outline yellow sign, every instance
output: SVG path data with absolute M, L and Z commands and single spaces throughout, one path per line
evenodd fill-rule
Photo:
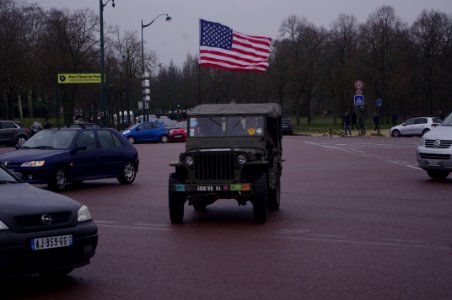
M 74 73 L 70 74 L 58 74 L 58 84 L 70 84 L 97 83 L 101 84 L 101 74 L 99 73 Z

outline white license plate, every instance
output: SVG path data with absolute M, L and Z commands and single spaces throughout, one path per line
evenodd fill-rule
M 182 138 L 182 135 L 174 135 L 174 138 Z
M 435 167 L 441 166 L 441 161 L 433 160 L 427 160 L 426 162 L 428 166 L 437 166 Z
M 223 190 L 221 185 L 199 185 L 197 186 L 196 187 L 196 191 L 201 192 L 218 192 Z
M 37 250 L 42 250 L 55 248 L 66 247 L 71 246 L 73 243 L 72 235 L 62 235 L 60 236 L 45 237 L 39 238 L 35 238 L 31 240 L 31 246 L 32 250 L 36 251 Z

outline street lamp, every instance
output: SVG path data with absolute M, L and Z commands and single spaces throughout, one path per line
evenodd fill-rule
M 107 128 L 108 122 L 107 111 L 108 105 L 106 96 L 105 75 L 104 49 L 104 39 L 103 16 L 103 11 L 105 6 L 111 1 L 112 3 L 112 7 L 115 7 L 115 0 L 107 0 L 104 4 L 103 0 L 99 0 L 100 16 L 100 57 L 100 62 L 101 84 L 101 89 L 100 110 L 100 114 L 99 114 L 102 119 L 102 125 Z
M 156 16 L 153 20 L 146 24 L 143 23 L 143 19 L 141 19 L 141 41 L 142 69 L 142 74 L 143 80 L 142 93 L 143 97 L 142 102 L 143 100 L 143 108 L 145 113 L 149 105 L 148 102 L 150 101 L 150 97 L 149 95 L 150 91 L 149 86 L 149 81 L 148 77 L 151 75 L 146 72 L 145 64 L 144 49 L 144 41 L 143 34 L 144 28 L 145 28 L 153 24 L 158 18 L 162 16 L 166 16 L 165 20 L 167 21 L 171 21 L 171 17 L 168 14 L 164 13 L 165 14 L 160 14 Z

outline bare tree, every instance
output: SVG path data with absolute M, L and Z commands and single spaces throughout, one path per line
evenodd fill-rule
M 419 86 L 423 102 L 428 106 L 430 115 L 433 115 L 435 107 L 441 108 L 442 101 L 447 95 L 445 88 L 450 83 L 444 82 L 443 78 L 446 78 L 448 71 L 450 74 L 450 69 L 447 70 L 443 67 L 447 65 L 448 50 L 449 52 L 452 39 L 452 23 L 450 18 L 443 12 L 423 10 L 411 28 L 411 37 L 416 54 L 418 71 L 417 85 Z

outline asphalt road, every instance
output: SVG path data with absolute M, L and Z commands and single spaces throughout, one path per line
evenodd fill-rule
M 452 175 L 444 182 L 434 182 L 416 166 L 415 153 L 419 138 L 321 138 L 290 136 L 283 139 L 284 151 L 281 209 L 269 215 L 267 223 L 262 225 L 252 223 L 252 205 L 238 206 L 234 200 L 220 200 L 201 213 L 186 205 L 184 225 L 170 225 L 167 204 L 168 174 L 173 170 L 168 165 L 183 150 L 184 144 L 137 144 L 141 162 L 139 174 L 133 185 L 123 186 L 112 180 L 89 182 L 64 193 L 88 205 L 99 228 L 100 239 L 96 255 L 89 266 L 77 269 L 62 281 L 49 281 L 33 278 L 10 283 L 1 289 L 0 298 L 32 299 L 452 299 Z

